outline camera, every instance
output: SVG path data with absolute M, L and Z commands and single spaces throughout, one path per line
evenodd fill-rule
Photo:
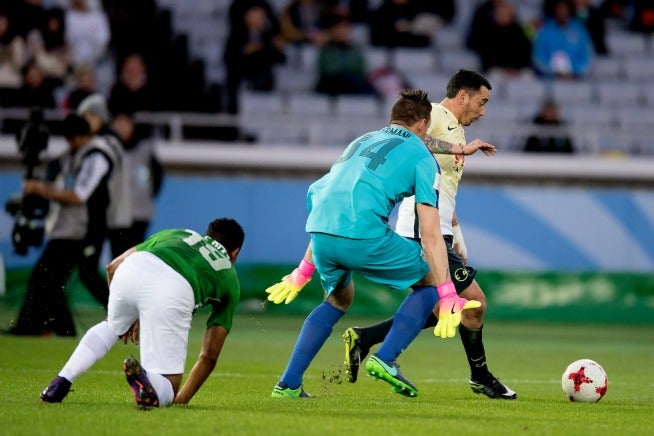
M 15 218 L 12 234 L 12 244 L 17 255 L 26 255 L 30 246 L 38 247 L 43 243 L 44 235 L 44 220 L 49 208 L 49 201 L 37 195 L 26 195 L 18 194 L 11 197 L 5 204 L 5 210 Z M 18 150 L 22 157 L 22 163 L 25 168 L 25 179 L 34 179 L 34 169 L 41 164 L 40 155 L 47 148 L 49 137 L 49 130 L 45 122 L 43 108 L 33 106 L 30 110 L 28 119 L 17 135 L 17 142 Z

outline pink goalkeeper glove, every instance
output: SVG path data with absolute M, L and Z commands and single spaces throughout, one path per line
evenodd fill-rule
M 477 308 L 481 306 L 481 302 L 474 300 L 468 300 L 457 295 L 453 282 L 448 280 L 437 287 L 439 298 L 439 312 L 437 325 L 435 326 L 434 335 L 443 338 L 450 338 L 455 336 L 456 330 L 461 320 L 461 311 L 468 309 Z
M 283 301 L 287 304 L 291 303 L 298 294 L 311 279 L 312 274 L 315 270 L 315 266 L 310 262 L 303 259 L 300 263 L 298 267 L 294 269 L 292 273 L 282 278 L 280 282 L 273 285 L 266 289 L 266 293 L 269 293 L 267 300 L 272 302 L 275 304 L 279 304 Z

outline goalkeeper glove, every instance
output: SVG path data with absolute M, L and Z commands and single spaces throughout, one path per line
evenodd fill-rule
M 296 298 L 298 294 L 311 279 L 312 274 L 315 270 L 315 266 L 310 262 L 303 259 L 300 263 L 298 267 L 294 269 L 292 273 L 282 278 L 280 282 L 273 285 L 266 289 L 266 293 L 269 293 L 267 300 L 272 302 L 275 304 L 279 304 L 283 301 L 287 304 L 291 303 Z
M 467 248 L 464 241 L 461 229 L 459 224 L 457 224 L 452 226 L 453 234 L 453 248 L 458 255 L 459 255 L 465 264 L 467 260 Z
M 434 330 L 434 335 L 443 338 L 449 338 L 455 336 L 456 329 L 460 323 L 461 319 L 461 311 L 467 309 L 477 308 L 481 306 L 481 302 L 474 300 L 468 300 L 457 295 L 456 290 L 452 281 L 448 280 L 437 287 L 440 300 L 439 301 L 440 306 L 437 325 Z

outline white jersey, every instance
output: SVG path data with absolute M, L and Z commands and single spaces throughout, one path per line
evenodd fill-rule
M 434 154 L 441 170 L 441 186 L 438 205 L 440 218 L 441 231 L 443 235 L 453 235 L 452 222 L 455 210 L 458 185 L 463 173 L 464 155 Z M 432 103 L 431 120 L 431 125 L 428 132 L 434 138 L 456 144 L 466 144 L 464 129 L 452 112 L 440 104 Z M 398 218 L 395 231 L 403 237 L 419 238 L 418 224 L 416 218 L 414 197 L 407 197 L 401 203 L 398 210 Z

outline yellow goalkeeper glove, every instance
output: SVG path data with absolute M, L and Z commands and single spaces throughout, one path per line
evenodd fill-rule
M 266 291 L 268 294 L 267 300 L 272 302 L 275 304 L 279 304 L 283 301 L 287 304 L 291 303 L 296 298 L 298 294 L 310 280 L 315 268 L 313 264 L 303 259 L 300 263 L 298 267 L 294 269 L 292 273 L 282 278 L 280 282 L 273 285 L 267 288 Z
M 481 302 L 474 300 L 468 300 L 457 295 L 456 290 L 452 281 L 447 281 L 437 287 L 439 298 L 439 312 L 437 325 L 435 326 L 434 335 L 443 338 L 449 338 L 454 337 L 456 333 L 456 329 L 460 323 L 462 310 L 477 308 L 481 306 Z

